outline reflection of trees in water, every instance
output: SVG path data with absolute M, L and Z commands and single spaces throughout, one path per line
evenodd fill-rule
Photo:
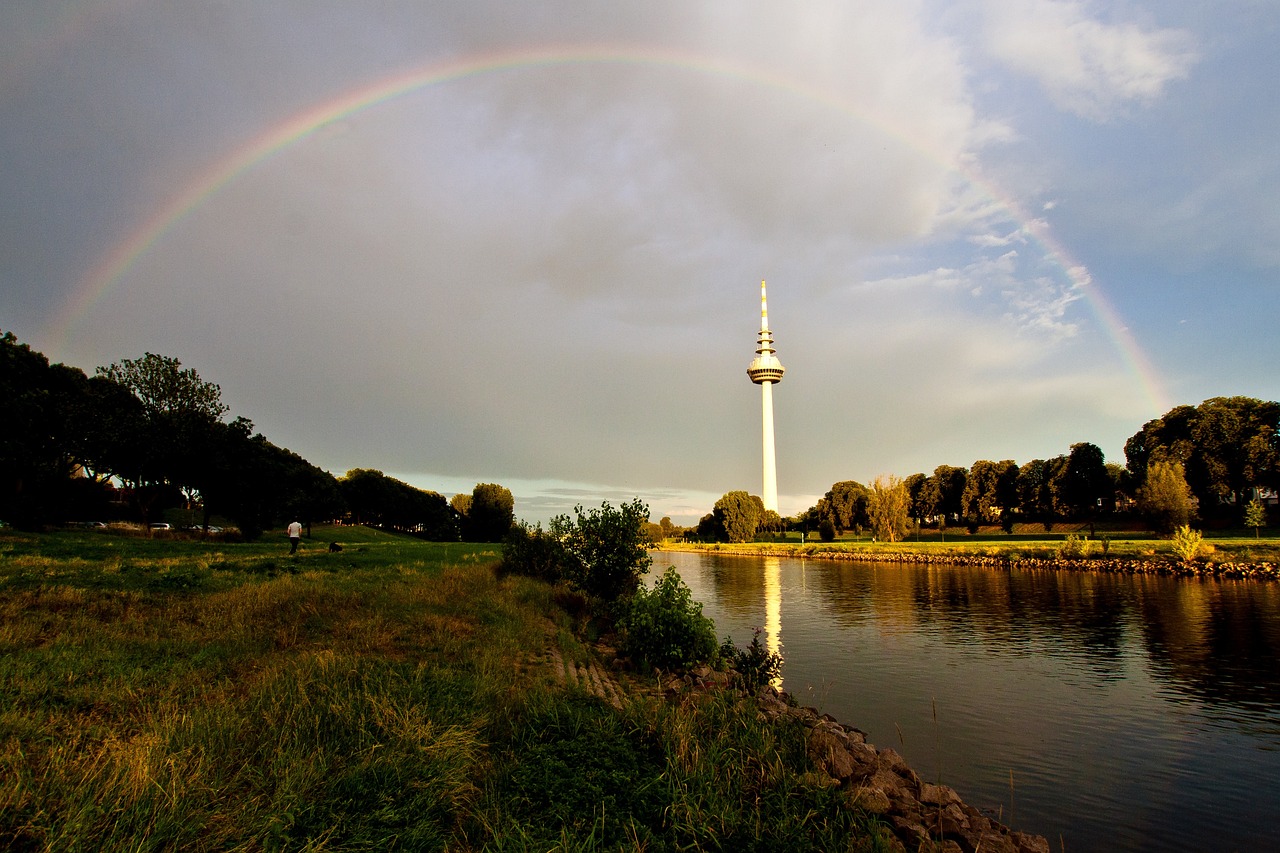
M 1022 653 L 1051 646 L 1056 654 L 1076 656 L 1103 674 L 1116 674 L 1121 656 L 1126 612 L 1123 590 L 1114 577 L 1081 573 L 1008 572 L 939 565 L 872 564 L 832 567 L 813 580 L 822 588 L 822 601 L 838 623 L 864 622 L 872 618 L 883 624 L 926 627 L 944 642 L 960 645 L 980 644 L 995 651 Z
M 1231 579 L 1191 579 L 1156 576 L 1056 571 L 1001 571 L 960 566 L 880 564 L 809 561 L 805 570 L 799 561 L 782 560 L 784 586 L 795 571 L 806 571 L 806 584 L 836 627 L 853 628 L 872 623 L 885 632 L 925 628 L 949 644 L 982 646 L 998 653 L 1024 654 L 1048 650 L 1054 657 L 1067 658 L 1106 678 L 1123 678 L 1126 630 L 1133 627 L 1130 642 L 1141 636 L 1153 675 L 1180 692 L 1211 703 L 1228 703 L 1268 712 L 1280 706 L 1280 585 Z M 760 620 L 766 613 L 765 571 L 762 559 L 709 557 L 710 575 L 722 608 L 738 618 Z
M 756 557 L 724 557 L 717 555 L 709 555 L 705 558 L 710 570 L 710 578 L 715 587 L 720 606 L 727 613 L 739 619 L 747 620 L 763 616 L 765 601 L 763 559 Z
M 1271 712 L 1280 706 L 1280 589 L 1274 584 L 1228 579 L 1186 579 L 1151 590 L 1142 599 L 1142 630 L 1157 677 L 1184 685 L 1191 694 L 1210 703 L 1228 703 Z

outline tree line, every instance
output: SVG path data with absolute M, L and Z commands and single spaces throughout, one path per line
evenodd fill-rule
M 184 507 L 205 531 L 213 518 L 229 519 L 245 538 L 257 538 L 264 530 L 297 519 L 305 524 L 342 519 L 439 540 L 501 541 L 515 520 L 512 492 L 497 484 L 480 483 L 470 495 L 456 495 L 449 501 L 436 492 L 419 489 L 372 469 L 355 468 L 338 478 L 287 449 L 272 444 L 244 417 L 226 420 L 230 408 L 221 400 L 221 389 L 175 359 L 150 353 L 97 369 L 92 377 L 75 367 L 54 363 L 7 332 L 0 335 L 0 400 L 5 401 L 0 423 L 0 521 L 27 529 L 74 521 L 121 520 L 149 523 L 173 507 Z
M 1088 442 L 1072 444 L 1066 454 L 1027 462 L 978 460 L 967 468 L 941 464 L 930 474 L 878 477 L 869 487 L 851 479 L 836 482 L 816 504 L 793 518 L 781 519 L 765 511 L 759 498 L 740 491 L 726 493 L 693 531 L 698 538 L 722 541 L 743 541 L 784 528 L 814 533 L 827 542 L 846 532 L 868 533 L 885 541 L 899 541 L 912 529 L 961 527 L 975 533 L 979 527 L 996 525 L 1011 533 L 1017 523 L 1041 523 L 1047 531 L 1060 522 L 1092 523 L 1115 519 L 1135 520 L 1163 533 L 1194 521 L 1216 526 L 1235 524 L 1257 527 L 1266 523 L 1266 504 L 1280 489 L 1280 403 L 1237 396 L 1210 398 L 1197 406 L 1181 405 L 1144 424 L 1125 444 L 1126 465 L 1107 461 L 1100 447 Z

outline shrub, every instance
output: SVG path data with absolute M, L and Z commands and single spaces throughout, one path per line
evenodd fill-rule
M 651 591 L 640 588 L 628 603 L 619 621 L 619 650 L 642 667 L 655 667 L 663 669 L 683 669 L 703 663 L 718 663 L 719 653 L 714 623 L 702 613 L 702 604 L 692 600 L 691 593 L 674 567 L 669 567 Z
M 1187 525 L 1183 524 L 1175 530 L 1173 536 L 1173 551 L 1185 562 L 1191 562 L 1201 551 L 1202 535 L 1199 531 L 1193 530 Z
M 537 578 L 553 583 L 564 578 L 567 560 L 562 543 L 549 531 L 544 531 L 540 524 L 534 527 L 522 522 L 511 528 L 504 542 L 501 571 Z
M 564 514 L 551 520 L 549 535 L 563 546 L 565 576 L 579 589 L 609 604 L 635 592 L 651 562 L 645 546 L 645 534 L 649 508 L 638 498 L 615 509 L 604 501 L 600 508 L 584 512 L 581 505 L 575 507 L 576 520 Z
M 740 676 L 743 688 L 753 694 L 779 678 L 781 674 L 782 658 L 780 654 L 769 652 L 761 642 L 761 629 L 755 628 L 751 643 L 744 649 L 739 649 L 727 637 L 721 648 L 721 655 Z
M 1069 534 L 1058 548 L 1058 558 L 1068 559 L 1088 556 L 1092 549 L 1092 542 L 1085 537 L 1074 534 Z

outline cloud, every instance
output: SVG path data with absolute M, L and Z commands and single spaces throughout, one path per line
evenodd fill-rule
M 1059 107 L 1096 122 L 1107 119 L 1129 103 L 1147 103 L 1159 97 L 1169 82 L 1186 77 L 1197 56 L 1190 34 L 1181 30 L 1144 27 L 1128 22 L 1108 23 L 1091 16 L 1089 4 L 1062 0 L 989 0 L 986 7 L 986 46 L 993 55 L 1014 70 L 1035 78 Z

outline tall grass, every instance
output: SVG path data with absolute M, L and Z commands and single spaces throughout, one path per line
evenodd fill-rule
M 0 537 L 0 849 L 42 851 L 246 850 L 878 850 L 886 844 L 874 823 L 808 767 L 802 732 L 762 723 L 754 707 L 725 694 L 674 705 L 638 690 L 621 710 L 561 685 L 541 659 L 553 643 L 574 658 L 586 658 L 544 584 L 516 577 L 498 578 L 482 549 L 402 541 L 369 541 L 333 555 L 319 551 L 291 560 L 277 542 L 249 545 L 168 543 L 80 536 Z

